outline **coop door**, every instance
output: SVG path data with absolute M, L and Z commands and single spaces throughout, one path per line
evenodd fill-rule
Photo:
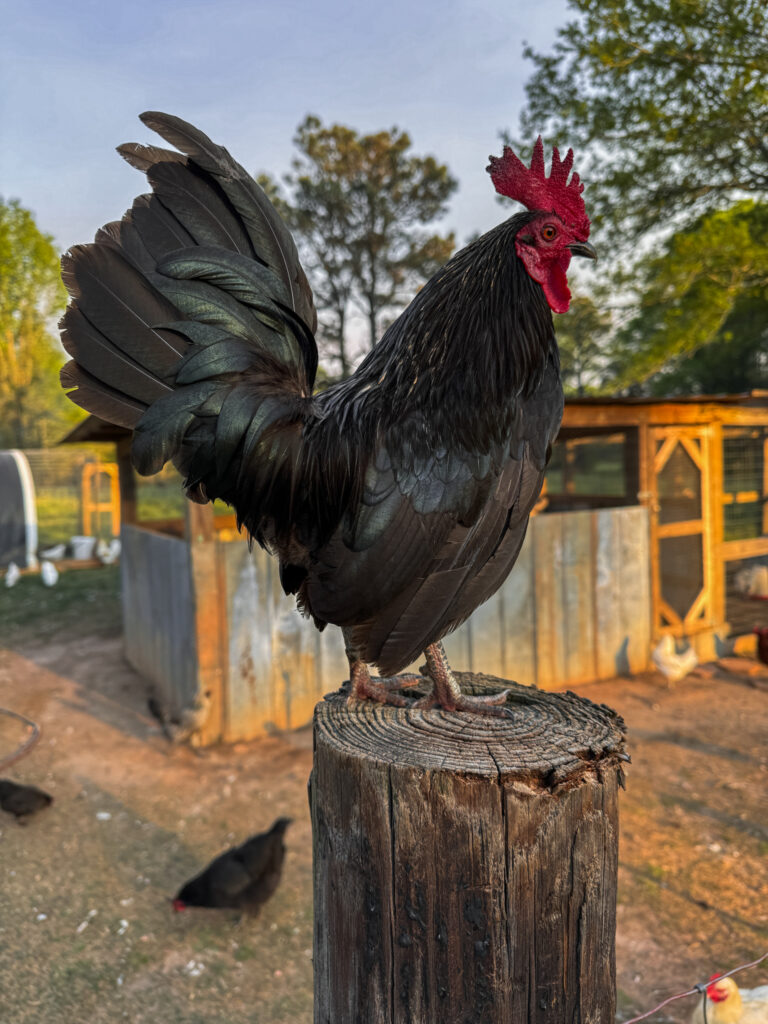
M 711 572 L 708 530 L 710 523 L 708 465 L 708 435 L 705 427 L 676 427 L 654 429 L 653 500 L 651 504 L 651 530 L 653 550 L 654 616 L 657 633 L 691 634 L 709 627 L 711 619 Z

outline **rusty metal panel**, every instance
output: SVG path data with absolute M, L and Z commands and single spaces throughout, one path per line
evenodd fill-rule
M 444 646 L 451 665 L 457 670 L 473 671 L 473 638 L 472 633 L 473 627 L 471 621 L 467 621 L 454 632 L 444 638 Z M 474 613 L 473 618 L 483 612 L 487 612 L 487 603 Z M 422 658 L 411 667 L 414 671 L 418 670 L 419 665 L 424 663 Z
M 534 597 L 536 632 L 536 661 L 537 669 L 536 684 L 543 687 L 558 688 L 566 681 L 566 671 L 564 645 L 564 622 L 565 614 L 563 582 L 563 519 L 568 513 L 537 516 L 533 522 L 534 562 Z
M 193 534 L 189 543 L 194 604 L 197 669 L 196 694 L 204 695 L 208 708 L 204 722 L 197 731 L 197 738 L 201 744 L 220 741 L 224 736 L 225 698 L 223 681 L 227 671 L 227 642 L 228 630 L 223 567 L 215 541 L 204 536 L 205 518 L 199 517 L 202 530 Z
M 318 687 L 322 695 L 337 690 L 342 682 L 349 678 L 349 666 L 345 651 L 341 630 L 330 626 L 321 632 L 317 631 L 312 625 L 316 640 L 316 667 L 318 678 Z
M 340 631 L 331 627 L 322 634 L 297 610 L 294 598 L 286 596 L 281 589 L 276 561 L 257 547 L 251 553 L 244 542 L 218 542 L 225 569 L 228 635 L 228 662 L 225 685 L 226 726 L 224 735 L 229 739 L 250 737 L 274 729 L 297 728 L 310 722 L 315 704 L 324 694 L 338 688 L 349 673 Z
M 528 533 L 515 566 L 495 597 L 491 600 L 501 625 L 500 634 L 499 671 L 492 673 L 525 684 L 532 684 L 537 680 L 536 659 L 536 616 L 533 532 L 535 528 L 535 519 L 529 526 Z
M 309 723 L 315 703 L 349 677 L 341 631 L 330 625 L 322 634 L 296 610 L 294 599 L 281 592 L 276 561 L 257 547 L 250 553 L 245 541 L 207 541 L 193 547 L 194 567 L 187 542 L 126 525 L 124 529 L 123 585 L 126 652 L 132 664 L 154 682 L 172 714 L 193 701 L 201 672 L 217 685 L 221 713 L 218 734 L 225 740 L 247 739 L 273 729 L 296 728 Z M 590 679 L 608 678 L 622 671 L 639 672 L 648 666 L 651 629 L 648 523 L 647 509 L 639 507 L 539 515 L 532 521 L 517 564 L 497 594 L 475 612 L 471 620 L 446 639 L 446 648 L 454 668 L 481 671 L 557 690 Z M 191 593 L 192 568 L 199 594 Z
M 651 557 L 648 511 L 645 507 L 637 506 L 617 510 L 619 530 L 619 548 L 614 570 L 618 576 L 618 592 L 620 596 L 617 609 L 621 624 L 622 634 L 628 638 L 626 671 L 632 674 L 646 670 L 650 665 L 652 619 L 650 567 Z
M 184 541 L 125 524 L 121 530 L 122 552 L 121 558 L 125 657 L 132 666 L 154 683 L 163 706 L 172 714 L 177 714 L 192 702 L 197 692 L 197 652 L 193 595 L 191 585 L 189 546 Z
M 595 608 L 594 593 L 595 587 L 594 556 L 592 540 L 592 511 L 577 511 L 562 515 L 562 580 L 563 610 L 561 642 L 565 675 L 568 684 L 590 681 L 596 679 L 595 650 Z
M 227 638 L 228 656 L 227 672 L 224 681 L 225 699 L 224 734 L 229 738 L 245 738 L 263 730 L 265 724 L 274 719 L 272 620 L 273 612 L 269 577 L 270 571 L 270 557 L 260 548 L 250 552 L 244 541 L 220 544 L 220 552 L 224 567 L 225 599 L 227 607 L 228 634 Z
M 628 650 L 631 639 L 620 614 L 622 598 L 619 562 L 621 555 L 621 518 L 613 508 L 593 512 L 593 523 L 595 542 L 595 581 L 594 585 L 595 605 L 595 669 L 597 678 L 607 678 L 628 672 Z
M 534 517 L 515 567 L 497 594 L 474 612 L 473 617 L 445 642 L 449 657 L 457 669 L 469 668 L 522 682 L 555 689 L 647 668 L 650 646 L 650 577 L 647 510 L 639 506 L 592 511 L 555 513 Z

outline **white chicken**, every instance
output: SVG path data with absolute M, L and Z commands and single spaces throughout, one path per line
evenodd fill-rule
M 698 665 L 698 658 L 693 648 L 689 646 L 684 652 L 678 654 L 674 638 L 668 634 L 663 636 L 652 654 L 652 659 L 654 663 L 670 684 L 674 684 L 690 673 Z
M 65 543 L 59 543 L 47 549 L 40 551 L 40 557 L 47 560 L 54 562 L 62 560 L 65 556 L 67 544 Z
M 713 975 L 707 988 L 706 1009 L 706 1024 L 768 1024 L 768 985 L 752 989 L 739 989 L 733 978 L 723 978 Z M 691 1024 L 704 1024 L 704 1012 L 700 1000 L 691 1019 Z
M 121 547 L 120 539 L 115 538 L 108 543 L 101 539 L 97 542 L 95 553 L 96 557 L 105 565 L 112 565 L 119 559 Z
M 764 598 L 768 597 L 768 565 L 754 565 L 746 568 L 737 573 L 734 581 L 735 589 L 746 596 Z
M 45 560 L 41 562 L 40 573 L 43 584 L 48 587 L 54 586 L 57 582 L 59 578 L 59 573 L 55 565 L 51 561 Z
M 17 583 L 21 576 L 21 572 L 18 566 L 15 562 L 10 562 L 7 567 L 5 578 L 5 586 L 8 588 L 12 587 Z

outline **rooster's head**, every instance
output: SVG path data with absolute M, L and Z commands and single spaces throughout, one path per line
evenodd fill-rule
M 569 150 L 564 160 L 560 159 L 558 150 L 554 147 L 550 177 L 546 178 L 542 141 L 540 136 L 535 144 L 530 169 L 506 146 L 501 158 L 491 157 L 488 169 L 497 192 L 522 202 L 534 215 L 519 232 L 515 239 L 516 251 L 530 277 L 541 285 L 550 308 L 557 313 L 564 313 L 569 309 L 570 297 L 566 274 L 573 254 L 596 259 L 595 249 L 588 242 L 590 224 L 582 197 L 583 185 L 575 171 L 568 182 L 573 162 L 573 151 Z

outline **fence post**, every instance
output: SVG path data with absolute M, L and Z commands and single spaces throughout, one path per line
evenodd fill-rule
M 316 707 L 314 725 L 315 756 L 310 788 L 313 834 L 314 886 L 315 1024 L 563 1024 L 613 1024 L 615 1013 L 615 917 L 618 831 L 617 786 L 623 779 L 624 723 L 612 710 L 571 694 L 552 694 L 485 676 L 457 673 L 463 689 L 475 693 L 512 685 L 512 720 L 360 704 L 350 708 L 342 694 L 334 694 Z

